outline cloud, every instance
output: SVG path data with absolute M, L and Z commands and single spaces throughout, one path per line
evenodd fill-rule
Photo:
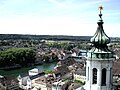
M 96 5 L 100 5 L 104 2 L 109 1 L 107 0 L 88 0 L 84 1 L 84 2 L 80 4 L 79 2 L 78 5 L 74 6 L 77 8 L 90 8 L 95 6 Z
M 47 0 L 50 2 L 59 6 L 66 8 L 68 8 L 67 5 L 66 5 L 63 3 L 61 3 L 56 0 Z
M 60 2 L 59 0 L 48 0 L 49 2 L 55 4 L 57 6 L 65 8 L 70 10 L 77 9 L 83 10 L 81 9 L 85 10 L 82 8 L 86 8 L 97 7 L 94 5 L 100 5 L 104 2 L 110 1 L 108 0 L 86 0 L 82 1 L 74 0 L 64 0 L 64 2 Z
M 96 1 L 92 1 L 85 4 L 87 5 L 91 5 L 101 3 L 109 0 L 94 0 Z
M 113 12 L 109 12 L 109 13 L 105 14 L 106 16 L 119 16 L 120 15 L 120 12 L 115 12 L 114 10 Z M 114 13 L 113 13 L 114 12 Z

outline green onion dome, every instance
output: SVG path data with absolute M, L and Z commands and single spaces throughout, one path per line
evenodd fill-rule
M 102 15 L 100 11 L 99 17 L 100 15 L 100 19 L 97 23 L 98 25 L 97 30 L 93 37 L 92 37 L 90 41 L 92 41 L 90 42 L 96 46 L 97 45 L 98 46 L 105 45 L 110 43 L 110 39 L 105 33 L 103 27 L 103 23 L 104 23 L 102 19 Z

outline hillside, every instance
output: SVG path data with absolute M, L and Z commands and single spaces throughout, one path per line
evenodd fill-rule
M 16 34 L 0 34 L 0 40 L 55 40 L 53 41 L 62 40 L 76 41 L 89 41 L 91 37 L 92 36 L 72 36 L 58 35 L 30 35 Z M 115 40 L 119 40 L 120 38 L 116 37 L 118 38 L 113 38 L 113 37 L 110 39 Z
M 0 40 L 56 40 L 54 41 L 59 40 L 67 40 L 74 41 L 72 40 L 79 41 L 84 41 L 85 40 L 86 41 L 87 39 L 87 42 L 90 38 L 90 36 L 70 36 L 56 35 L 29 35 L 15 34 L 0 34 Z

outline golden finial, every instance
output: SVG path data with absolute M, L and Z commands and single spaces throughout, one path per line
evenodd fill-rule
M 100 11 L 103 10 L 102 4 L 101 6 L 98 7 L 98 8 Z

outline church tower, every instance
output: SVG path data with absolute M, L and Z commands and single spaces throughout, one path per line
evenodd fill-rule
M 104 23 L 102 19 L 102 15 L 101 10 L 104 8 L 101 6 L 99 7 L 100 13 L 99 15 L 100 19 L 97 23 L 98 25 L 97 30 L 93 37 L 90 39 L 92 40 L 90 40 L 93 45 L 93 47 L 88 53 L 87 59 L 86 62 L 86 79 L 85 90 L 113 90 L 112 81 L 112 71 L 113 61 L 115 58 L 113 57 L 113 53 L 109 50 L 107 44 L 111 43 L 110 42 L 110 39 L 105 33 L 103 29 L 103 23 Z

